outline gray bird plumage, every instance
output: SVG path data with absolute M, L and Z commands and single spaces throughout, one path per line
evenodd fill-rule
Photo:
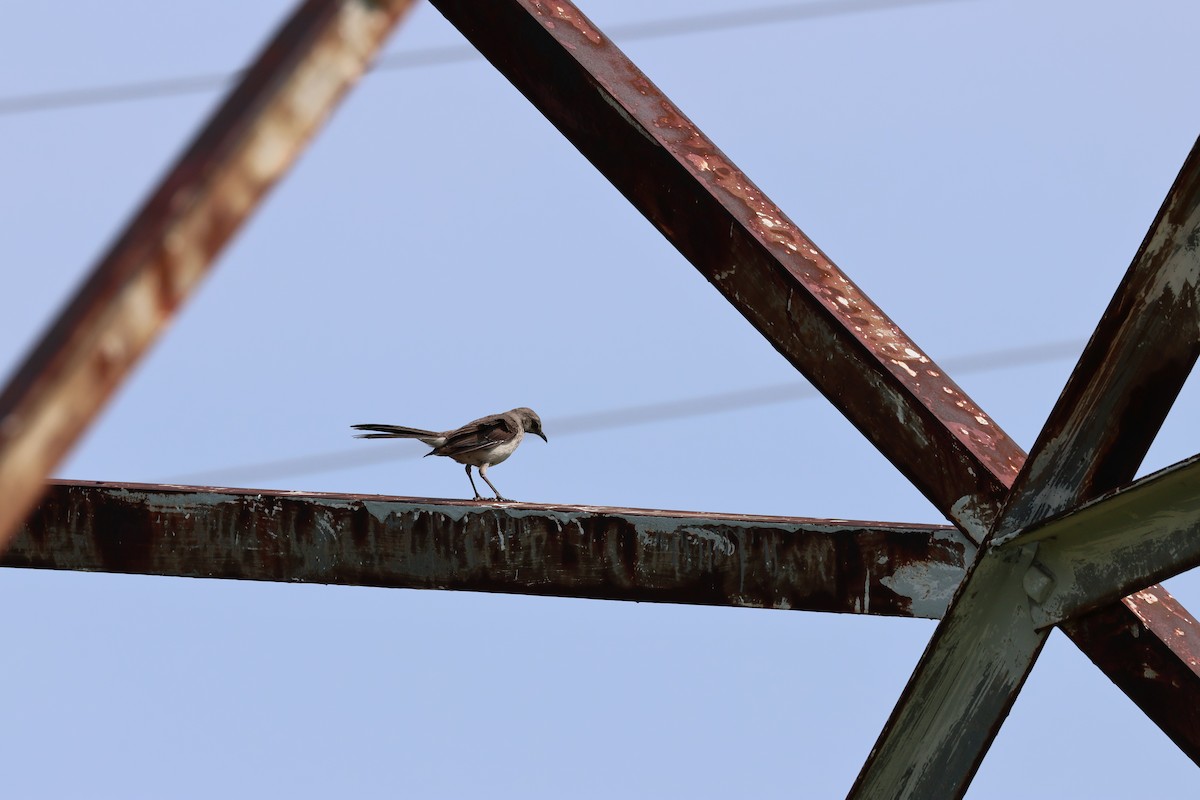
M 355 437 L 368 439 L 387 438 L 415 438 L 434 448 L 427 455 L 445 456 L 465 465 L 476 500 L 484 499 L 478 492 L 471 473 L 471 466 L 477 467 L 480 475 L 495 494 L 497 500 L 512 502 L 503 497 L 487 477 L 487 468 L 504 461 L 514 452 L 527 432 L 548 440 L 542 429 L 541 420 L 535 412 L 525 406 L 503 413 L 482 417 L 456 429 L 438 432 L 404 426 L 377 424 L 362 424 L 351 426 L 357 430 L 370 432 Z

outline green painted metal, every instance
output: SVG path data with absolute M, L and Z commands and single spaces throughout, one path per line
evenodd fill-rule
M 1200 456 L 1195 456 L 999 543 L 998 550 L 1036 549 L 1036 557 L 1025 583 L 1034 601 L 1031 612 L 1034 623 L 1042 627 L 1055 625 L 1123 597 L 1200 564 Z M 1144 597 L 1141 602 L 1158 603 L 1156 594 L 1153 600 Z

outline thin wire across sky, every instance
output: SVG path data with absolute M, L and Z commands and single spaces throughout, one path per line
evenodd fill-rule
M 794 22 L 825 17 L 880 12 L 917 6 L 962 2 L 967 0 L 822 0 L 815 2 L 795 3 L 610 26 L 606 33 L 616 42 L 630 42 Z M 227 87 L 242 75 L 242 70 L 19 95 L 0 98 L 0 116 L 5 116 L 207 93 Z M 372 71 L 385 71 L 434 66 L 468 61 L 481 57 L 473 47 L 463 44 L 404 51 L 384 55 L 373 66 Z
M 809 384 L 801 380 L 784 383 L 704 395 L 695 397 L 545 418 L 546 426 L 555 438 L 708 415 L 734 412 L 752 408 L 817 398 L 820 394 Z M 234 465 L 190 473 L 169 478 L 166 483 L 209 485 L 246 485 L 305 475 L 326 473 L 421 456 L 426 451 L 404 442 L 369 448 L 347 448 L 280 459 Z M 1078 356 L 1085 343 L 1079 340 L 1063 340 L 1047 343 L 978 353 L 939 362 L 949 375 L 962 375 L 1051 362 Z
M 875 13 L 934 4 L 960 3 L 968 0 L 816 0 L 609 26 L 607 32 L 616 42 L 633 42 L 855 14 Z M 817 392 L 805 382 L 792 382 L 571 415 L 548 420 L 558 437 L 723 413 L 817 397 Z M 240 70 L 0 98 L 0 116 L 24 114 L 214 92 L 227 87 L 242 75 Z M 249 483 L 343 470 L 420 455 L 413 447 L 397 444 L 369 449 L 346 449 L 212 469 L 174 477 L 174 483 Z M 944 367 L 961 374 L 1048 362 L 1077 354 L 1082 347 L 1081 341 L 1063 341 L 985 353 L 945 361 Z M 396 52 L 380 57 L 371 71 L 400 70 L 465 62 L 481 57 L 473 47 L 463 44 Z

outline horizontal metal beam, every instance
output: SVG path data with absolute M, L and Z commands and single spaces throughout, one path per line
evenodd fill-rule
M 55 482 L 0 562 L 0 566 L 197 577 L 476 591 L 937 618 L 944 611 L 976 547 L 955 528 L 589 507 L 476 502 L 138 485 Z
M 206 272 L 219 251 L 256 207 L 259 200 L 285 173 L 349 86 L 362 74 L 412 0 L 307 0 L 293 13 L 124 230 L 0 394 L 0 551 L 37 499 L 48 476 Z
M 1200 456 L 1195 456 L 1028 530 L 1022 531 L 996 543 L 999 552 L 1028 547 L 1037 554 L 1023 580 L 1032 601 L 1031 613 L 1034 623 L 1042 627 L 1055 625 L 1123 597 L 1200 564 Z

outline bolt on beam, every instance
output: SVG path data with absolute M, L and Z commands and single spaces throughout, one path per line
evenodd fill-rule
M 1022 531 L 992 545 L 1002 550 L 1025 547 L 1037 548 L 1036 563 L 1030 568 L 1047 577 L 1040 581 L 1026 577 L 1026 584 L 1037 587 L 1031 612 L 1033 622 L 1040 627 L 1056 625 L 1128 595 L 1200 564 L 1200 456 L 1194 456 L 1027 530 Z

